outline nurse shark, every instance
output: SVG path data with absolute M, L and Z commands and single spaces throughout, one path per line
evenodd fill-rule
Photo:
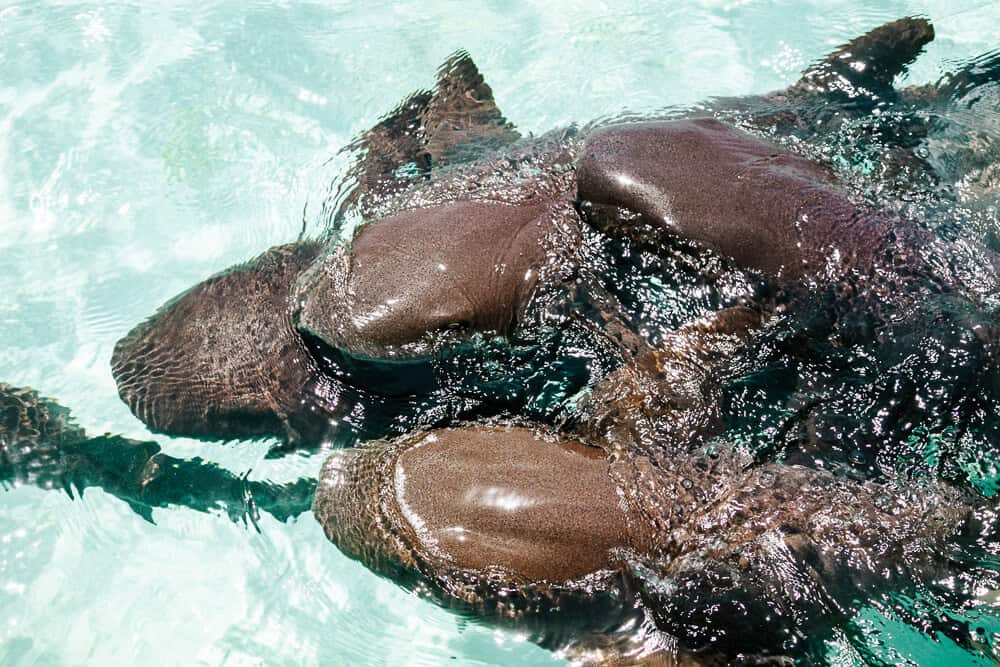
M 283 520 L 312 508 L 326 534 L 346 555 L 458 612 L 527 632 L 533 641 L 586 663 L 716 664 L 822 660 L 824 645 L 875 590 L 915 591 L 947 577 L 993 581 L 975 556 L 996 542 L 991 503 L 962 484 L 934 478 L 915 485 L 814 463 L 825 455 L 820 437 L 774 461 L 725 439 L 720 378 L 785 317 L 827 293 L 832 305 L 824 321 L 811 321 L 808 336 L 862 345 L 941 298 L 961 305 L 914 336 L 949 334 L 980 385 L 996 390 L 995 326 L 988 309 L 998 266 L 989 248 L 975 248 L 983 274 L 972 277 L 948 261 L 934 232 L 901 214 L 856 200 L 830 166 L 789 150 L 782 137 L 822 133 L 876 113 L 899 119 L 880 127 L 889 140 L 888 167 L 906 183 L 937 178 L 915 147 L 934 129 L 934 112 L 990 85 L 1000 73 L 997 57 L 980 59 L 928 87 L 896 90 L 892 82 L 934 37 L 929 21 L 902 18 L 834 50 L 785 91 L 755 98 L 714 101 L 702 115 L 604 123 L 523 139 L 505 119 L 468 54 L 456 54 L 442 68 L 435 91 L 414 94 L 350 147 L 357 158 L 337 199 L 331 237 L 279 246 L 176 297 L 118 343 L 111 364 L 121 397 L 155 431 L 207 438 L 277 437 L 294 447 L 327 446 L 371 396 L 409 412 L 403 433 L 391 418 L 354 427 L 365 444 L 332 453 L 316 479 L 285 486 L 248 481 L 210 463 L 166 457 L 156 445 L 114 437 L 88 438 L 59 406 L 26 389 L 4 386 L 0 470 L 8 480 L 65 488 L 104 487 L 150 519 L 152 506 L 227 507 L 235 517 L 266 511 Z M 584 248 L 594 233 L 622 239 L 641 248 L 712 253 L 748 287 L 734 302 L 678 327 L 653 344 L 631 326 L 616 290 L 593 279 Z M 596 377 L 549 423 L 504 406 L 451 393 L 448 360 L 460 353 L 477 378 L 476 351 L 483 343 L 559 353 L 558 338 L 573 330 L 595 334 L 618 356 L 618 368 Z M 960 619 L 941 615 L 931 629 L 970 649 L 984 648 Z M 794 340 L 778 354 L 808 354 Z

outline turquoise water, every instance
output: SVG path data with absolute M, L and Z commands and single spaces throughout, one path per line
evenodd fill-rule
M 440 61 L 459 47 L 471 51 L 507 117 L 526 133 L 608 115 L 780 88 L 792 82 L 804 65 L 857 34 L 899 15 L 924 14 L 934 21 L 938 37 L 912 69 L 908 83 L 932 82 L 951 64 L 1000 47 L 1000 4 L 973 2 L 768 2 L 707 0 L 685 3 L 486 2 L 364 3 L 206 2 L 94 5 L 46 2 L 4 5 L 0 18 L 0 381 L 31 386 L 73 408 L 77 421 L 92 433 L 110 432 L 159 441 L 172 456 L 199 456 L 261 479 L 292 479 L 318 470 L 315 456 L 263 460 L 269 443 L 210 444 L 150 435 L 118 399 L 108 364 L 114 342 L 169 298 L 207 276 L 299 235 L 303 225 L 319 234 L 318 208 L 328 186 L 344 166 L 336 151 L 414 88 L 429 86 Z M 468 623 L 417 599 L 338 554 L 308 514 L 284 525 L 265 515 L 257 531 L 219 516 L 178 508 L 154 510 L 154 526 L 99 489 L 80 498 L 24 487 L 0 494 L 0 664 L 439 664 L 453 657 L 461 664 L 554 664 L 559 659 L 517 637 Z M 902 657 L 922 663 L 972 659 L 877 618 L 867 624 Z

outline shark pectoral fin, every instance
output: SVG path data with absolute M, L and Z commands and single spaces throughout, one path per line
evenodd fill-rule
M 415 180 L 426 177 L 433 168 L 449 162 L 458 162 L 478 156 L 485 150 L 511 143 L 520 137 L 495 104 L 492 92 L 467 52 L 459 51 L 449 57 L 438 71 L 437 83 L 433 91 L 418 91 L 405 98 L 396 108 L 343 149 L 357 156 L 343 183 L 351 189 L 342 195 L 334 220 L 338 221 L 354 209 L 364 215 L 370 210 L 371 202 L 403 190 Z
M 877 101 L 886 97 L 894 97 L 893 80 L 900 74 L 919 56 L 926 44 L 934 39 L 934 30 L 932 24 L 924 18 L 907 17 L 884 24 L 839 47 L 820 61 L 807 68 L 798 82 L 790 88 L 790 92 L 805 93 L 815 93 L 838 98 Z

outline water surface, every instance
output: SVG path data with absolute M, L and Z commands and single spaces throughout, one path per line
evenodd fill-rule
M 39 2 L 4 5 L 0 16 L 0 380 L 33 387 L 71 407 L 87 431 L 153 438 L 118 399 L 108 364 L 114 342 L 171 296 L 220 270 L 307 231 L 320 234 L 319 203 L 345 163 L 335 152 L 413 89 L 432 85 L 435 69 L 454 49 L 469 49 L 506 115 L 524 134 L 619 113 L 689 105 L 706 98 L 769 91 L 790 84 L 806 64 L 848 39 L 899 15 L 923 14 L 934 20 L 938 37 L 911 70 L 908 83 L 933 81 L 954 64 L 999 47 L 1000 4 L 978 2 L 760 2 L 740 0 L 674 3 L 488 2 L 475 4 L 437 0 L 418 3 L 201 2 L 86 4 Z M 0 664 L 438 664 L 455 657 L 459 664 L 554 664 L 558 659 L 517 637 L 468 623 L 417 599 L 340 555 L 308 514 L 284 525 L 265 516 L 258 531 L 222 517 L 179 508 L 154 510 L 154 526 L 99 489 L 78 497 L 24 487 L 0 494 Z M 262 459 L 270 442 L 215 444 L 155 437 L 172 456 L 199 456 L 258 478 L 290 479 L 317 471 L 317 458 Z M 858 623 L 897 660 L 975 662 L 974 658 L 874 614 Z M 833 654 L 846 665 L 862 659 L 846 648 Z

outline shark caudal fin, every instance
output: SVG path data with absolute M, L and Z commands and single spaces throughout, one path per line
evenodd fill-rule
M 414 180 L 426 177 L 433 168 L 474 158 L 488 150 L 517 141 L 520 136 L 497 107 L 492 92 L 467 52 L 459 51 L 449 57 L 438 71 L 437 82 L 433 91 L 418 91 L 405 98 L 396 108 L 343 149 L 356 157 L 339 194 L 340 204 L 333 218 L 335 223 L 352 210 L 364 216 L 374 201 L 406 189 Z
M 72 498 L 82 497 L 86 489 L 95 487 L 123 500 L 137 515 L 154 524 L 153 509 L 180 505 L 200 512 L 223 511 L 234 521 L 256 525 L 260 512 L 267 512 L 281 522 L 297 516 L 310 508 L 316 483 L 313 478 L 302 478 L 286 485 L 260 480 L 250 480 L 202 458 L 180 459 L 164 454 L 158 444 L 109 435 L 90 437 L 74 421 L 68 408 L 39 395 L 37 391 L 0 382 L 0 492 L 23 485 L 31 485 L 43 489 L 64 491 Z

